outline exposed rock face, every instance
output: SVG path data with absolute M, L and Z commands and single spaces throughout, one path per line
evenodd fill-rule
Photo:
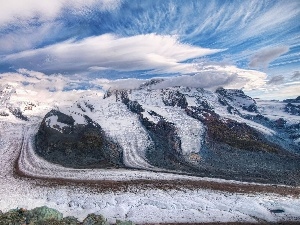
M 300 105 L 296 105 L 291 103 L 288 103 L 285 107 L 285 111 L 293 115 L 297 115 L 300 116 Z
M 280 147 L 273 144 L 266 140 L 262 134 L 258 132 L 253 128 L 249 126 L 245 123 L 240 123 L 236 121 L 229 119 L 224 120 L 220 118 L 217 114 L 212 111 L 207 110 L 203 110 L 197 107 L 190 107 L 186 109 L 186 113 L 194 118 L 198 119 L 206 125 L 207 129 L 207 134 L 206 132 L 208 142 L 222 144 L 227 145 L 235 149 L 251 151 L 259 151 L 277 153 L 282 150 Z
M 300 103 L 300 96 L 296 97 L 298 98 L 292 99 L 287 99 L 283 100 L 283 102 L 290 103 Z
M 10 115 L 8 113 L 4 111 L 0 111 L 0 116 L 3 116 L 6 117 Z
M 153 142 L 153 146 L 149 147 L 146 153 L 147 158 L 152 165 L 162 168 L 174 170 L 186 170 L 185 166 L 179 166 L 183 159 L 181 155 L 181 143 L 179 138 L 176 132 L 176 127 L 171 123 L 166 121 L 162 116 L 158 114 L 153 111 L 148 112 L 160 119 L 159 120 L 158 123 L 154 123 L 143 116 L 142 112 L 145 111 L 141 105 L 137 101 L 133 101 L 129 100 L 127 95 L 121 100 L 127 107 L 130 111 L 139 115 L 139 119 L 142 124 L 148 132 Z
M 8 107 L 10 108 L 8 108 L 11 113 L 16 117 L 22 120 L 27 121 L 28 121 L 28 118 L 27 117 L 23 115 L 22 111 L 18 108 Z
M 298 124 L 294 124 L 287 127 L 286 128 L 287 131 L 289 135 L 289 139 L 290 138 L 294 140 L 298 140 L 300 139 L 300 121 Z M 300 146 L 300 142 L 299 140 L 298 144 L 299 148 Z
M 99 125 L 86 116 L 85 117 L 85 124 L 76 124 L 73 118 L 58 111 L 53 110 L 47 114 L 42 122 L 36 137 L 36 150 L 39 155 L 49 161 L 55 163 L 68 167 L 79 168 L 98 168 L 119 167 L 123 167 L 122 158 L 122 152 L 119 146 L 107 137 Z
M 245 123 L 240 123 L 236 121 L 228 119 L 225 121 L 219 119 L 219 118 L 211 116 L 205 119 L 205 123 L 208 128 L 207 135 L 211 141 L 226 144 L 234 148 L 242 150 L 253 151 L 258 151 L 271 152 L 278 153 L 279 147 L 274 146 L 270 143 L 267 142 L 263 136 Z
M 144 112 L 144 110 L 140 104 L 136 101 L 132 101 L 127 98 L 125 98 L 121 101 L 128 107 L 128 109 L 134 113 L 141 114 L 139 113 Z
M 228 105 L 230 110 L 234 107 L 232 106 L 239 107 L 244 110 L 251 112 L 255 112 L 257 113 L 258 111 L 255 100 L 248 96 L 241 90 L 230 89 L 218 88 L 216 91 L 216 92 L 219 96 L 219 101 L 224 105 Z
M 182 156 L 181 141 L 177 133 L 177 129 L 173 123 L 169 122 L 162 116 L 153 111 L 148 111 L 149 114 L 160 119 L 157 123 L 151 121 L 147 118 L 143 116 L 142 112 L 146 112 L 143 108 L 137 101 L 133 101 L 129 100 L 128 95 L 123 93 L 120 99 L 127 107 L 130 111 L 138 115 L 141 123 L 145 128 L 148 132 L 151 139 L 154 144 L 147 149 L 146 156 L 151 165 L 161 168 L 178 171 L 189 172 L 194 171 L 194 168 L 190 166 L 186 159 Z M 171 106 L 186 107 L 187 103 L 185 98 L 183 94 L 176 92 L 177 93 L 166 91 L 165 93 L 163 90 L 162 100 L 167 106 Z M 120 95 L 117 91 L 116 96 Z
M 167 106 L 175 106 L 183 108 L 183 109 L 187 107 L 188 105 L 187 101 L 184 95 L 178 91 L 171 90 L 165 89 L 166 90 L 162 90 L 163 95 L 162 99 L 164 104 Z
M 278 128 L 285 128 L 286 122 L 283 118 L 280 118 L 274 121 L 274 126 Z
M 186 171 L 188 169 L 184 165 L 180 165 L 180 163 L 186 164 L 181 154 L 181 143 L 180 139 L 177 134 L 175 125 L 171 123 L 166 121 L 162 117 L 157 124 L 149 121 L 145 118 L 141 117 L 141 121 L 149 133 L 154 143 L 154 145 L 149 148 L 146 155 L 147 158 L 152 165 L 166 169 Z
M 109 224 L 106 220 L 102 215 L 89 214 L 84 220 L 82 224 L 83 225 L 109 225 Z
M 253 128 L 244 123 L 240 123 L 230 119 L 223 120 L 219 115 L 212 111 L 203 109 L 196 107 L 189 107 L 185 110 L 187 114 L 203 122 L 206 126 L 207 130 L 206 134 L 205 149 L 202 153 L 201 167 L 206 169 L 206 173 L 218 174 L 217 176 L 226 178 L 230 174 L 231 178 L 247 181 L 268 182 L 290 184 L 294 184 L 298 183 L 297 179 L 292 176 L 287 178 L 286 173 L 295 174 L 300 167 L 298 164 L 299 158 L 286 154 L 284 149 L 280 146 L 267 140 L 263 135 Z
M 164 79 L 151 79 L 151 80 L 146 82 L 139 86 L 141 87 L 138 89 L 144 89 L 151 88 L 151 87 L 164 81 Z

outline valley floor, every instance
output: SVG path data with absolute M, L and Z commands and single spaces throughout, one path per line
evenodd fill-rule
M 195 177 L 158 172 L 151 172 L 139 170 L 83 170 L 67 169 L 54 165 L 49 164 L 32 154 L 30 144 L 30 139 L 36 128 L 20 124 L 1 122 L 0 143 L 0 210 L 5 211 L 13 208 L 22 207 L 30 209 L 39 206 L 45 205 L 63 212 L 64 216 L 74 216 L 82 220 L 89 213 L 103 214 L 110 222 L 114 222 L 118 219 L 125 220 L 130 220 L 138 224 L 149 223 L 190 223 L 213 222 L 257 222 L 300 221 L 300 189 L 296 187 L 264 185 Z

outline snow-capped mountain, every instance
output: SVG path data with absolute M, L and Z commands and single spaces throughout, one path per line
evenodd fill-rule
M 216 177 L 235 180 L 277 183 L 299 184 L 300 158 L 300 121 L 299 112 L 300 102 L 289 100 L 284 102 L 253 99 L 240 90 L 231 90 L 220 88 L 214 92 L 198 88 L 178 87 L 163 89 L 155 89 L 156 81 L 144 84 L 139 89 L 125 90 L 109 90 L 106 94 L 90 91 L 82 92 L 74 102 L 70 100 L 58 102 L 53 100 L 51 104 L 40 99 L 25 99 L 21 92 L 10 86 L 3 86 L 1 90 L 1 97 L 0 120 L 26 124 L 26 126 L 35 126 L 33 140 L 35 154 L 49 162 L 71 168 L 129 168 L 187 174 L 198 176 Z

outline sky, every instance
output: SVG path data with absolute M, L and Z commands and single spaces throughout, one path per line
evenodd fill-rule
M 135 88 L 147 80 L 154 78 L 161 78 L 165 80 L 157 87 L 162 88 L 173 86 L 188 86 L 212 89 L 219 87 L 242 89 L 251 96 L 269 99 L 293 98 L 300 95 L 300 0 L 294 0 L 209 0 L 56 0 L 9 0 L 0 0 L 0 84 L 8 83 L 37 90 L 47 90 L 52 92 L 87 89 L 128 88 Z

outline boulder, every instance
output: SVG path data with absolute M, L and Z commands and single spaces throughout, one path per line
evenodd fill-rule
M 84 220 L 82 224 L 83 225 L 109 225 L 109 224 L 106 220 L 102 215 L 97 215 L 93 213 L 92 214 L 88 214 L 88 215 Z
M 59 221 L 63 219 L 63 214 L 56 210 L 51 208 L 45 207 L 47 206 L 41 206 L 43 207 L 38 207 L 31 210 L 27 211 L 24 212 L 24 216 L 26 217 L 26 223 L 30 225 L 32 225 L 43 222 L 44 221 L 50 220 L 54 220 Z

